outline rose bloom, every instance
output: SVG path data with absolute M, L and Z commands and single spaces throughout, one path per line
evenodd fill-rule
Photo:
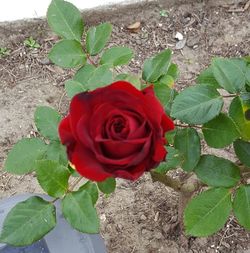
M 69 160 L 74 166 L 78 173 L 87 178 L 94 181 L 102 181 L 109 177 L 118 177 L 126 179 L 135 180 L 145 172 L 157 166 L 166 156 L 166 150 L 164 146 L 166 143 L 164 136 L 166 132 L 174 129 L 173 121 L 166 115 L 162 106 L 154 94 L 153 86 L 148 87 L 143 90 L 137 90 L 134 86 L 127 82 L 123 81 L 119 81 L 107 86 L 91 91 L 78 94 L 72 99 L 68 116 L 62 120 L 59 126 L 59 134 L 62 142 L 67 148 L 67 152 Z

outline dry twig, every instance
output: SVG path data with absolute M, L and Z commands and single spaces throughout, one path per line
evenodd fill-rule
M 243 8 L 239 8 L 235 9 L 236 8 L 231 8 L 228 10 L 226 11 L 231 13 L 234 12 L 239 12 L 237 13 L 242 12 L 243 12 L 247 11 L 250 6 L 250 0 L 248 0 L 244 6 Z

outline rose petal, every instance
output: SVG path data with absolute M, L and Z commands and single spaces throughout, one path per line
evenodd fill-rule
M 164 132 L 166 132 L 174 129 L 175 127 L 173 121 L 165 114 L 163 114 L 162 117 L 161 125 L 163 129 Z
M 163 144 L 163 141 L 162 140 L 158 140 L 155 145 L 155 152 L 154 150 L 153 160 L 156 162 L 160 162 L 164 160 L 167 153 L 167 152 Z
M 132 132 L 132 131 L 129 133 L 128 138 L 130 140 L 136 139 L 149 136 L 151 132 L 151 128 L 148 123 L 149 122 L 144 121 L 141 126 L 140 126 Z
M 72 131 L 76 139 L 77 137 L 77 130 L 78 122 L 83 116 L 88 117 L 92 115 L 92 106 L 90 102 L 92 100 L 90 99 L 91 95 L 89 94 L 90 93 L 84 92 L 73 97 L 73 98 L 70 105 L 70 123 Z
M 125 158 L 131 155 L 135 155 L 138 151 L 139 152 L 146 140 L 145 139 L 137 142 L 135 142 L 133 143 L 124 141 L 116 140 L 109 140 L 102 142 L 100 142 L 103 151 L 107 157 L 116 159 L 120 159 Z
M 81 118 L 78 122 L 76 128 L 76 132 L 78 140 L 82 143 L 81 144 L 90 149 L 94 150 L 94 145 L 92 137 L 90 136 L 88 124 L 89 122 L 88 117 L 89 116 L 85 115 L 81 117 Z
M 76 141 L 72 133 L 70 125 L 70 117 L 68 116 L 62 120 L 59 125 L 58 130 L 59 134 L 62 144 L 66 146 L 67 148 L 67 153 L 70 160 L 70 158 L 74 149 L 74 147 L 76 143 Z
M 139 90 L 134 87 L 134 86 L 129 83 L 125 81 L 117 81 L 108 86 L 110 91 L 110 92 L 115 91 L 122 91 L 127 93 L 131 96 L 135 96 L 138 100 L 139 98 L 143 99 L 143 93 Z
M 105 171 L 103 166 L 97 161 L 93 153 L 83 146 L 77 145 L 74 150 L 71 161 L 72 163 L 75 167 L 78 172 L 83 176 L 91 180 L 98 181 L 102 181 L 109 177 L 112 177 L 113 175 Z
M 70 122 L 70 117 L 68 116 L 64 118 L 60 123 L 58 128 L 59 134 L 62 144 L 67 145 L 67 143 L 69 143 L 75 140 L 74 139 L 74 138 L 71 131 Z
M 123 116 L 123 113 L 115 106 L 111 104 L 105 103 L 96 108 L 89 122 L 87 123 L 90 127 L 90 131 L 92 138 L 95 138 L 96 135 L 98 135 L 104 131 L 106 132 L 102 135 L 105 135 L 106 133 L 107 137 L 111 137 L 108 135 L 110 134 L 109 130 L 105 128 L 107 121 L 115 116 L 119 115 Z
M 131 155 L 130 156 L 119 159 L 110 158 L 103 154 L 101 149 L 98 150 L 96 147 L 96 153 L 95 153 L 97 158 L 101 163 L 118 166 L 128 167 L 132 166 L 137 165 L 145 159 L 145 157 L 147 157 L 149 153 L 151 142 L 151 136 L 147 137 L 149 138 L 141 139 L 140 142 L 138 138 L 138 140 L 129 140 L 129 141 L 139 144 L 141 141 L 141 143 L 145 142 L 144 143 L 142 147 L 138 152 Z M 109 142 L 112 140 L 103 140 L 103 142 Z M 95 140 L 98 141 L 98 139 Z
M 128 170 L 115 170 L 113 174 L 114 174 L 116 178 L 117 177 L 130 180 L 134 181 L 138 179 L 145 171 L 145 166 L 146 165 L 142 164 L 138 166 L 137 166 L 132 169 Z

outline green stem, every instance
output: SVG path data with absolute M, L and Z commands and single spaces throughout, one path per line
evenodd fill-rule
M 195 128 L 202 129 L 202 126 L 194 125 L 189 125 L 179 124 L 175 124 L 175 126 L 180 127 L 187 128 L 191 127 Z
M 153 171 L 150 171 L 150 172 L 153 182 L 157 182 L 156 181 L 163 183 L 164 185 L 169 187 L 175 190 L 176 191 L 180 191 L 181 187 L 181 183 L 180 180 L 171 178 L 171 177 L 165 174 L 161 174 Z
M 84 177 L 80 177 L 78 178 L 72 182 L 69 186 L 67 190 L 67 192 L 70 192 L 74 190 L 74 189 L 83 178 Z M 56 198 L 51 201 L 50 202 L 50 203 L 54 203 L 61 198 L 58 197 Z
M 229 98 L 238 96 L 240 94 L 231 94 L 229 95 L 224 95 L 221 97 L 225 98 Z
M 96 67 L 98 66 L 98 64 L 94 62 L 88 52 L 84 49 L 83 48 L 84 53 L 85 53 L 87 58 L 90 63 Z
M 91 58 L 89 54 L 85 54 L 87 55 L 87 59 L 88 59 L 90 63 L 96 67 L 99 65 L 95 63 Z

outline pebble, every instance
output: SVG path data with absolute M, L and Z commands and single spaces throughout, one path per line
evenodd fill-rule
M 150 231 L 146 229 L 142 229 L 141 232 L 144 237 L 144 238 L 149 239 L 153 238 L 151 237 L 155 235 Z
M 200 246 L 202 246 L 206 245 L 208 241 L 207 238 L 203 237 L 199 238 L 197 238 L 195 239 L 195 243 Z
M 40 60 L 40 63 L 44 65 L 48 65 L 51 64 L 50 60 L 48 58 L 44 58 Z
M 162 228 L 165 233 L 168 234 L 171 228 L 171 225 L 170 224 L 166 224 L 162 226 L 164 227 Z
M 177 42 L 175 47 L 177 47 L 175 48 L 179 50 L 183 48 L 184 48 L 184 47 L 186 43 L 186 38 L 185 38 L 182 40 Z
M 183 40 L 184 39 L 183 35 L 179 32 L 177 32 L 175 36 L 175 38 L 179 41 Z
M 140 217 L 141 220 L 147 220 L 147 218 L 143 213 Z
M 193 47 L 193 49 L 195 45 L 196 47 L 199 43 L 200 38 L 198 37 L 190 37 L 189 39 L 188 37 L 187 44 L 188 47 Z
M 159 232 L 155 232 L 154 235 L 154 237 L 159 240 L 160 239 L 164 238 L 163 237 L 162 233 L 158 231 Z
M 230 248 L 230 244 L 224 241 L 220 244 L 227 248 Z

